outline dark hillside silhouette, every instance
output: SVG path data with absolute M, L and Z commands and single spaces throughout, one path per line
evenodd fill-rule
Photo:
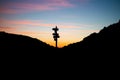
M 80 54 L 82 54 L 86 52 L 93 53 L 93 52 L 95 53 L 99 53 L 99 52 L 103 53 L 108 52 L 106 53 L 113 52 L 120 52 L 119 49 L 120 51 L 120 20 L 119 22 L 112 24 L 107 27 L 105 27 L 97 33 L 93 33 L 83 39 L 82 41 L 71 44 L 69 44 L 69 45 L 59 49 L 56 49 L 56 48 L 45 43 L 35 38 L 33 38 L 23 35 L 13 34 L 4 32 L 0 32 L 0 49 L 6 51 L 9 49 L 12 51 L 16 50 L 20 51 L 24 51 L 31 52 L 31 51 L 39 53 L 53 53 L 57 54 L 62 53 L 62 54 L 74 52 Z
M 8 62 L 11 64 L 12 61 L 14 64 L 19 63 L 23 65 L 23 66 L 29 64 L 31 67 L 31 63 L 36 69 L 36 66 L 40 65 L 39 68 L 42 66 L 42 68 L 40 69 L 47 68 L 45 69 L 50 69 L 51 65 L 55 65 L 54 67 L 52 66 L 52 68 L 54 68 L 58 66 L 68 69 L 70 66 L 74 66 L 74 69 L 78 69 L 82 66 L 83 68 L 80 69 L 88 69 L 93 70 L 96 66 L 96 68 L 99 66 L 104 68 L 107 64 L 110 64 L 111 67 L 111 63 L 113 64 L 117 63 L 117 65 L 119 60 L 120 46 L 120 21 L 117 23 L 115 23 L 106 27 L 99 31 L 99 33 L 93 33 L 83 39 L 82 41 L 74 43 L 59 49 L 53 47 L 37 39 L 22 35 L 13 34 L 2 32 L 0 32 L 0 56 L 2 57 L 5 64 Z M 63 66 L 67 66 L 66 68 Z M 98 68 L 101 70 L 103 69 Z M 95 65 L 95 67 L 92 66 Z M 107 68 L 110 66 L 106 67 Z M 60 67 L 59 69 L 61 70 Z M 70 69 L 69 70 L 70 72 Z
M 34 51 L 34 52 L 41 51 L 41 52 L 45 49 L 53 49 L 54 47 L 47 44 L 46 43 L 39 40 L 35 38 L 32 38 L 28 36 L 15 34 L 8 33 L 4 32 L 0 32 L 0 49 L 3 50 L 1 49 L 5 50 L 9 50 L 7 49 L 14 51 L 14 50 L 23 51 L 29 51 L 27 52 Z
M 120 20 L 119 22 L 112 24 L 107 27 L 104 27 L 101 31 L 100 29 L 99 33 L 93 33 L 83 39 L 82 41 L 74 43 L 64 47 L 63 49 L 73 51 L 78 53 L 79 52 L 87 52 L 85 51 L 89 52 L 93 52 L 97 53 L 101 52 L 105 53 L 105 52 L 109 53 L 110 52 L 116 52 L 114 53 L 118 52 L 116 53 L 120 52 Z

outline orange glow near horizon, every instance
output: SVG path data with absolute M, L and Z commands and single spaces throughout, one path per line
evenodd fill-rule
M 13 27 L 0 27 L 0 31 L 4 31 L 10 33 L 18 34 L 28 36 L 34 38 L 35 38 L 50 45 L 55 47 L 55 41 L 54 41 L 52 33 L 53 33 L 52 28 L 49 28 L 49 31 L 38 31 L 40 30 L 36 31 L 20 31 L 19 28 Z M 61 48 L 70 44 L 80 41 L 85 37 L 83 36 L 86 36 L 93 32 L 97 32 L 98 31 L 90 30 L 77 30 L 63 31 L 61 31 L 65 29 L 63 28 L 59 28 L 59 31 L 58 32 L 60 36 L 60 38 L 58 38 L 58 47 Z M 74 33 L 76 34 L 71 34 Z M 24 26 L 23 28 L 25 28 Z
M 4 31 L 10 33 L 19 34 L 29 36 L 33 38 L 35 38 L 39 39 L 39 40 L 44 42 L 52 46 L 55 46 L 55 41 L 54 41 L 52 33 L 55 32 L 51 29 L 54 27 L 50 27 L 56 24 L 50 24 L 42 22 L 38 22 L 41 20 L 37 21 L 39 20 L 10 20 L 0 19 L 0 23 L 1 21 L 3 24 L 7 24 L 6 23 L 10 25 L 11 26 L 5 27 L 7 26 L 0 26 L 0 31 Z M 58 47 L 61 48 L 68 45 L 82 40 L 85 36 L 89 34 L 89 33 L 96 32 L 95 30 L 79 30 L 78 26 L 73 25 L 73 26 L 69 24 L 70 25 L 63 24 L 62 25 L 58 25 L 59 30 L 58 32 L 60 36 L 60 38 L 58 38 Z M 92 26 L 90 25 L 80 25 L 83 26 Z M 43 26 L 45 27 L 40 27 Z

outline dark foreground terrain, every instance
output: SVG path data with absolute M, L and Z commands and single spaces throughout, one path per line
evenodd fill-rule
M 60 48 L 57 49 L 37 39 L 22 35 L 13 34 L 4 32 L 0 32 L 0 52 L 1 66 L 1 70 L 3 70 L 2 74 L 9 74 L 9 75 L 14 72 L 16 74 L 12 75 L 14 77 L 21 73 L 25 75 L 34 75 L 45 76 L 44 78 L 48 77 L 49 73 L 53 77 L 61 78 L 61 75 L 64 76 L 71 78 L 74 74 L 74 76 L 79 75 L 80 77 L 79 73 L 80 73 L 86 77 L 88 77 L 83 74 L 89 74 L 93 76 L 98 78 L 102 75 L 106 76 L 106 77 L 110 77 L 111 76 L 107 76 L 112 74 L 119 75 L 114 73 L 119 73 L 118 70 L 119 64 L 120 44 L 120 22 L 109 25 L 108 27 L 105 27 L 97 33 L 93 33 L 90 35 L 84 38 L 83 41 L 77 42 L 64 47 L 59 49 Z M 75 77 L 72 77 L 72 79 L 75 79 Z M 91 74 L 94 73 L 94 75 Z M 70 75 L 72 75 L 71 76 L 67 76 Z M 40 75 L 38 74 L 41 73 Z M 51 77 L 50 75 L 49 78 Z

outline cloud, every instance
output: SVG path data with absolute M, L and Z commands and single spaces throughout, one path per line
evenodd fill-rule
M 67 0 L 41 0 L 41 2 L 35 2 L 37 3 L 33 2 L 8 2 L 0 5 L 0 13 L 11 14 L 13 14 L 18 13 L 16 14 L 20 13 L 23 13 L 35 11 L 41 11 L 54 10 L 63 8 L 67 7 L 71 7 L 74 5 L 72 4 Z
M 13 27 L 4 26 L 0 26 L 0 31 L 12 32 L 17 30 L 17 28 Z
M 22 26 L 20 27 L 24 26 L 29 27 L 29 26 L 38 27 L 51 27 L 52 29 L 53 26 L 57 26 L 61 28 L 77 28 L 81 26 L 68 25 L 66 24 L 59 24 L 57 25 L 53 23 L 48 23 L 44 22 L 41 20 L 10 20 L 4 19 L 0 19 L 0 22 L 4 25 L 9 25 L 7 26 L 12 25 L 13 27 L 18 26 Z

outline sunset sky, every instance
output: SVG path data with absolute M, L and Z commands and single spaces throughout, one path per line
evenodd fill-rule
M 52 35 L 53 31 L 52 28 L 56 26 L 59 28 L 58 34 L 59 32 L 60 37 L 58 40 L 58 46 L 61 47 L 65 46 L 71 43 L 74 43 L 80 41 L 85 37 L 94 32 L 97 32 L 104 27 L 114 23 L 118 22 L 120 18 L 120 0 L 0 0 L 0 31 L 3 31 L 11 33 L 26 35 L 31 37 L 36 38 L 53 46 L 55 45 L 55 42 Z

